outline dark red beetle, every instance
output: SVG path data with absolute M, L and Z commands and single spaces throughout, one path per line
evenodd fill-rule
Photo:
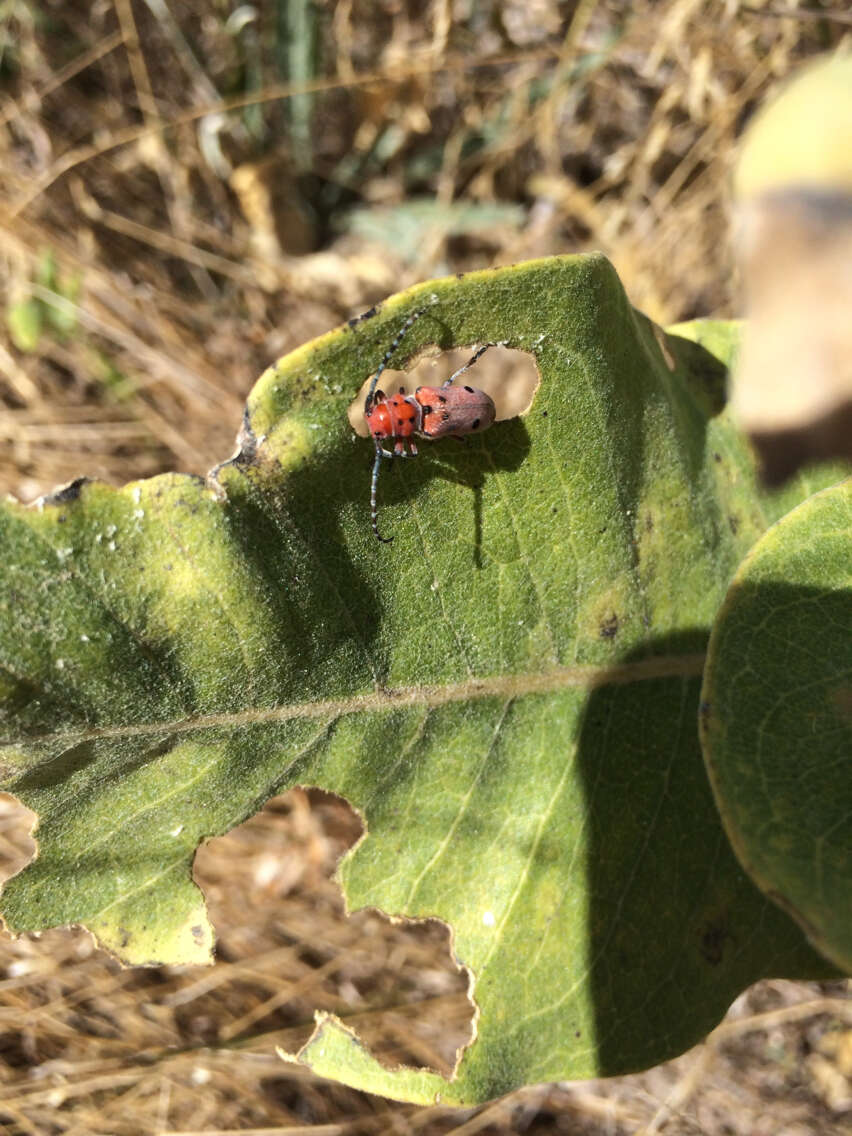
M 409 458 L 416 456 L 418 451 L 413 438 L 415 434 L 434 439 L 449 436 L 460 438 L 467 434 L 487 428 L 495 420 L 496 408 L 489 395 L 470 386 L 456 387 L 452 385 L 455 379 L 469 370 L 492 344 L 481 346 L 466 364 L 455 372 L 439 388 L 419 386 L 412 395 L 405 395 L 404 389 L 389 397 L 382 391 L 376 389 L 378 380 L 407 331 L 426 309 L 422 309 L 409 316 L 396 336 L 373 377 L 365 403 L 365 418 L 376 448 L 371 485 L 371 515 L 373 531 L 378 540 L 388 543 L 394 539 L 382 537 L 378 531 L 376 497 L 378 477 L 382 459 Z M 393 451 L 385 450 L 381 444 L 386 438 L 394 441 Z

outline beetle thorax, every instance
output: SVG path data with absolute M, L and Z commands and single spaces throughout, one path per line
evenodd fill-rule
M 381 393 L 377 392 L 372 408 L 365 416 L 368 427 L 372 436 L 377 439 L 390 438 L 406 438 L 422 431 L 422 407 L 413 395 L 396 394 L 388 398 Z

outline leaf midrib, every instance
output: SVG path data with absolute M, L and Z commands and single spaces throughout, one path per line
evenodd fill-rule
M 103 738 L 129 738 L 154 734 L 191 732 L 206 729 L 217 729 L 322 717 L 334 718 L 355 713 L 388 711 L 409 707 L 435 707 L 452 703 L 494 697 L 515 698 L 527 695 L 552 693 L 571 688 L 592 690 L 609 685 L 624 685 L 657 679 L 699 677 L 703 672 L 706 655 L 701 652 L 672 656 L 666 656 L 609 665 L 580 665 L 553 668 L 538 673 L 497 675 L 441 685 L 422 685 L 382 689 L 349 697 L 222 713 L 213 713 L 179 719 L 96 727 L 77 730 L 50 732 L 0 740 L 0 746 L 24 746 L 52 741 L 75 743 Z

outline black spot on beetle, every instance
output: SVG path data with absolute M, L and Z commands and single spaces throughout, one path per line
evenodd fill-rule
M 422 405 L 422 412 L 425 417 L 433 413 L 434 413 L 434 408 L 430 405 Z
M 447 400 L 445 396 L 439 395 L 438 396 L 438 401 L 443 404 L 445 404 Z
M 463 389 L 467 392 L 472 394 L 475 393 L 473 388 L 467 385 L 465 385 Z
M 477 417 L 472 424 L 472 429 L 475 430 L 479 427 L 480 423 L 481 420 Z
M 442 417 L 444 421 L 448 421 L 450 417 L 450 413 L 445 411 L 442 416 Z

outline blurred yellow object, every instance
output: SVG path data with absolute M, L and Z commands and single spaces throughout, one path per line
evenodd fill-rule
M 744 141 L 734 180 L 737 203 L 737 251 L 741 266 L 748 321 L 732 391 L 732 406 L 760 452 L 766 479 L 777 483 L 811 459 L 852 458 L 852 56 L 842 56 L 809 67 L 757 116 Z
M 852 53 L 821 60 L 803 69 L 752 121 L 743 142 L 734 176 L 734 195 L 741 201 L 785 187 L 845 190 L 852 193 Z

